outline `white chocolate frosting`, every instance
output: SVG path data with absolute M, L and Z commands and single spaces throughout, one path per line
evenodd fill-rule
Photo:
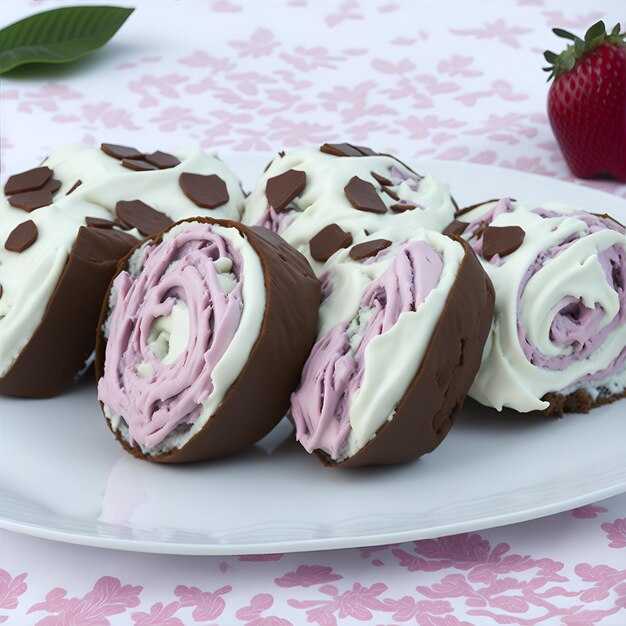
M 503 200 L 484 204 L 456 218 L 471 224 L 463 235 L 475 249 L 495 288 L 496 294 L 494 322 L 484 353 L 481 367 L 470 394 L 477 401 L 500 410 L 507 407 L 523 412 L 548 409 L 549 404 L 543 397 L 551 393 L 566 395 L 578 389 L 586 390 L 593 400 L 621 393 L 626 387 L 626 297 L 624 293 L 624 281 L 626 277 L 626 238 L 623 227 L 609 218 L 586 213 L 580 209 L 556 203 L 530 204 Z M 484 222 L 494 227 L 519 226 L 525 233 L 523 243 L 512 253 L 487 260 L 481 255 L 482 237 L 472 235 Z
M 222 161 L 197 149 L 183 148 L 169 151 L 182 162 L 175 167 L 161 170 L 135 171 L 123 167 L 120 161 L 107 155 L 97 147 L 80 144 L 63 147 L 42 163 L 53 170 L 53 177 L 61 182 L 61 188 L 54 196 L 54 204 L 28 212 L 10 206 L 6 197 L 0 197 L 0 283 L 2 290 L 0 301 L 0 377 L 4 376 L 27 344 L 41 321 L 47 305 L 63 271 L 80 226 L 84 226 L 86 217 L 115 219 L 115 204 L 121 200 L 140 200 L 176 221 L 193 216 L 207 216 L 239 220 L 244 199 L 239 180 Z M 179 184 L 179 178 L 182 172 L 218 175 L 226 184 L 230 199 L 226 204 L 212 210 L 199 207 L 184 194 Z M 17 225 L 28 220 L 35 222 L 38 230 L 37 242 L 21 253 L 7 251 L 3 244 Z M 66 195 L 78 180 L 83 183 L 70 194 Z M 135 229 L 129 233 L 142 238 Z
M 273 160 L 246 201 L 243 222 L 250 225 L 258 224 L 271 228 L 302 253 L 319 275 L 325 264 L 312 258 L 309 247 L 310 240 L 326 226 L 335 224 L 352 235 L 354 244 L 360 243 L 370 236 L 396 241 L 402 240 L 419 228 L 442 231 L 453 218 L 455 210 L 447 184 L 439 182 L 430 176 L 420 177 L 392 156 L 384 155 L 356 157 L 340 157 L 321 152 L 319 147 L 305 147 L 280 155 Z M 343 189 L 354 176 L 373 184 L 377 191 L 381 192 L 381 184 L 373 177 L 372 172 L 390 179 L 393 183 L 390 188 L 399 198 L 399 201 L 384 193 L 378 193 L 388 209 L 385 215 L 354 209 Z M 303 192 L 283 211 L 276 213 L 270 208 L 266 194 L 267 180 L 290 170 L 306 172 L 306 185 Z M 395 213 L 389 208 L 398 202 L 416 205 L 414 209 Z

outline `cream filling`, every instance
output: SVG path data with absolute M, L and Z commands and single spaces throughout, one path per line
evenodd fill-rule
M 250 243 L 237 229 L 213 225 L 211 230 L 226 238 L 242 257 L 242 269 L 243 273 L 242 292 L 244 305 L 239 325 L 229 347 L 214 367 L 212 376 L 213 390 L 201 404 L 202 410 L 193 426 L 185 432 L 172 432 L 161 444 L 142 452 L 156 456 L 182 447 L 204 427 L 220 406 L 226 393 L 242 371 L 259 336 L 265 312 L 266 301 L 265 282 L 260 258 Z M 128 428 L 122 417 L 105 405 L 104 412 L 114 431 L 119 431 L 124 439 L 128 441 Z M 178 339 L 172 348 L 173 325 L 172 310 L 170 332 L 170 351 L 179 349 L 184 333 L 184 329 L 179 329 Z M 133 255 L 132 272 L 136 276 L 141 270 L 141 264 L 137 261 L 141 256 L 141 249 Z M 186 224 L 182 223 L 166 233 L 163 240 L 167 241 L 185 228 Z M 232 267 L 226 261 L 221 267 L 226 275 Z M 105 322 L 104 333 L 108 337 L 108 324 Z M 117 296 L 112 291 L 111 301 L 115 302 Z

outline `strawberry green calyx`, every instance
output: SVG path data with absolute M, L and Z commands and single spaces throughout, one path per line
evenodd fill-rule
M 587 30 L 583 39 L 569 32 L 559 28 L 552 29 L 557 36 L 572 41 L 565 50 L 558 55 L 551 51 L 544 52 L 544 57 L 550 66 L 542 68 L 545 72 L 549 72 L 548 81 L 572 70 L 578 61 L 582 59 L 584 55 L 592 51 L 602 44 L 611 44 L 626 47 L 626 32 L 620 32 L 622 26 L 618 23 L 609 34 L 603 21 L 598 21 Z

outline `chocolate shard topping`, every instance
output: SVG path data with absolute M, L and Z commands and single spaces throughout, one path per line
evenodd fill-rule
M 374 179 L 382 186 L 391 186 L 393 183 L 390 179 L 377 173 L 373 171 L 372 170 L 371 174 Z
M 218 175 L 204 175 L 184 172 L 179 179 L 179 183 L 185 195 L 197 205 L 203 208 L 214 209 L 228 202 L 230 197 L 225 183 Z
M 117 224 L 113 221 L 102 218 L 86 216 L 85 220 L 86 226 L 96 228 L 107 228 L 107 229 L 115 227 Z
M 115 144 L 103 143 L 101 145 L 101 150 L 110 156 L 119 160 L 128 159 L 143 159 L 143 154 L 134 148 Z
M 16 226 L 7 239 L 5 243 L 5 249 L 12 252 L 20 253 L 27 249 L 34 244 L 38 236 L 38 228 L 32 220 L 28 220 Z
M 336 224 L 330 224 L 324 228 L 311 239 L 309 245 L 311 256 L 316 260 L 322 262 L 326 261 L 336 252 L 340 249 L 346 248 L 352 244 L 353 239 L 351 234 L 344 231 Z
M 606 221 L 611 222 L 620 227 L 623 229 L 626 228 L 626 225 L 620 222 L 612 216 L 608 214 L 604 213 L 603 214 L 597 213 L 592 213 L 597 217 L 598 217 L 602 220 Z
M 137 229 L 143 236 L 153 236 L 161 232 L 172 225 L 173 220 L 163 213 L 138 200 L 131 201 L 121 201 L 117 202 L 115 210 L 117 216 L 124 224 Z
M 335 156 L 344 157 L 350 156 L 355 157 L 359 157 L 363 156 L 362 152 L 355 147 L 348 143 L 334 144 L 325 143 L 320 149 L 321 152 L 330 154 Z
M 387 213 L 387 208 L 377 192 L 373 184 L 364 180 L 354 176 L 346 186 L 344 191 L 348 199 L 354 208 L 364 211 L 379 214 L 383 214 Z
M 400 200 L 400 198 L 398 194 L 393 190 L 384 186 L 381 189 L 382 192 L 386 194 L 394 200 L 396 201 Z
M 0 285 L 0 298 L 2 298 L 3 293 L 3 289 L 1 283 Z
M 376 256 L 381 251 L 390 246 L 392 242 L 385 239 L 374 239 L 376 240 L 367 241 L 356 245 L 351 248 L 348 255 L 354 260 L 361 260 L 370 257 Z
M 70 195 L 73 192 L 80 186 L 82 185 L 82 182 L 79 178 L 79 180 L 77 180 L 67 193 L 66 195 Z
M 121 164 L 125 167 L 132 170 L 137 171 L 148 171 L 157 170 L 158 168 L 150 163 L 142 159 L 135 159 L 123 158 Z
M 60 180 L 56 179 L 51 179 L 46 182 L 42 188 L 42 190 L 48 190 L 53 194 L 54 194 L 61 188 L 62 184 Z
M 48 189 L 40 189 L 38 190 L 30 191 L 11 196 L 8 200 L 9 204 L 15 208 L 21 209 L 27 212 L 52 204 L 52 192 Z
M 4 188 L 4 193 L 8 196 L 30 191 L 41 189 L 44 185 L 53 175 L 53 171 L 45 166 L 41 166 L 9 177 Z
M 408 203 L 395 203 L 390 206 L 391 211 L 395 213 L 401 213 L 412 210 L 418 208 L 414 204 Z
M 457 218 L 472 211 L 477 208 L 486 204 L 499 201 L 499 197 L 494 199 L 486 200 L 464 208 L 462 209 L 458 209 L 455 214 L 455 218 Z
M 520 226 L 508 226 L 502 227 L 486 226 L 483 232 L 483 247 L 482 256 L 489 261 L 496 255 L 503 257 L 509 255 L 521 246 L 525 238 L 525 232 Z
M 145 155 L 144 159 L 149 163 L 159 169 L 168 169 L 176 166 L 180 164 L 180 160 L 171 154 L 160 151 L 156 151 L 151 154 Z
M 268 179 L 266 186 L 266 195 L 268 202 L 277 213 L 284 210 L 292 200 L 302 193 L 306 184 L 306 172 L 292 169 L 277 176 Z
M 444 229 L 443 234 L 448 235 L 454 235 L 460 237 L 465 231 L 469 225 L 469 223 L 457 220 L 454 220 Z
M 378 153 L 366 146 L 352 146 L 357 150 L 364 156 L 378 156 Z

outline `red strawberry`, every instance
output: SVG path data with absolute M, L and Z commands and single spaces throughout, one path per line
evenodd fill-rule
M 619 24 L 608 34 L 604 22 L 600 21 L 589 28 L 583 39 L 561 29 L 552 29 L 555 34 L 572 42 L 560 55 L 548 51 L 543 54 L 551 66 L 543 69 L 550 72 L 549 80 L 554 77 L 548 96 L 548 113 L 552 128 L 566 160 L 573 174 L 582 178 L 591 178 L 600 174 L 608 174 L 626 182 L 626 33 L 621 33 Z

